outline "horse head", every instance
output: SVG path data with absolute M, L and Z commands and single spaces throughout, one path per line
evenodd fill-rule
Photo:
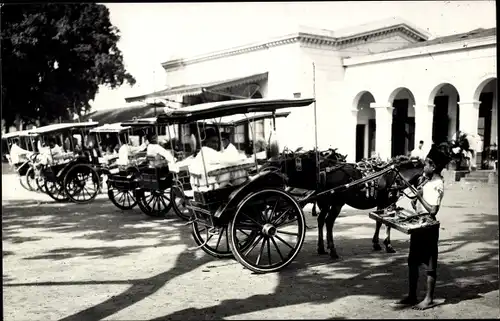
M 402 177 L 408 182 L 413 185 L 417 183 L 420 176 L 422 175 L 425 164 L 421 159 L 417 158 L 401 155 L 393 158 L 389 160 L 388 164 L 392 164 L 395 165 Z

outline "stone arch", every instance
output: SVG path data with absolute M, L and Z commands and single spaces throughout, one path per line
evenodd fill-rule
M 406 87 L 398 87 L 391 92 L 388 99 L 389 104 L 393 107 L 392 114 L 391 137 L 391 153 L 392 157 L 399 155 L 404 155 L 409 153 L 415 147 L 415 112 L 413 107 L 416 103 L 415 97 L 411 90 Z
M 353 111 L 357 111 L 355 144 L 356 148 L 355 155 L 355 160 L 358 161 L 364 158 L 368 158 L 375 150 L 375 109 L 370 108 L 370 104 L 375 102 L 375 96 L 369 91 L 364 90 L 357 94 L 354 98 L 352 108 Z
M 477 124 L 477 134 L 481 142 L 476 150 L 477 156 L 472 158 L 473 164 L 471 165 L 483 169 L 490 169 L 494 168 L 494 164 L 491 151 L 498 148 L 498 126 L 496 121 L 498 112 L 497 99 L 497 78 L 490 76 L 484 77 L 479 83 L 474 92 L 474 101 L 479 101 Z
M 391 104 L 393 104 L 394 100 L 397 99 L 401 98 L 404 94 L 405 93 L 407 93 L 407 95 L 413 102 L 413 104 L 417 104 L 416 103 L 415 97 L 412 91 L 406 87 L 398 87 L 391 92 L 389 96 L 388 101 Z
M 449 82 L 441 82 L 430 91 L 428 99 L 428 104 L 432 106 L 433 104 L 432 131 L 431 138 L 433 143 L 438 143 L 449 140 L 460 128 L 460 109 L 459 105 L 460 97 L 458 88 Z
M 483 77 L 479 82 L 479 84 L 476 88 L 473 95 L 473 100 L 475 101 L 479 101 L 480 95 L 481 93 L 488 84 L 493 81 L 497 80 L 497 78 L 496 74 L 490 74 L 490 75 Z
M 376 101 L 374 96 L 372 92 L 368 90 L 362 90 L 355 95 L 353 101 L 352 99 L 352 103 L 351 110 L 357 110 L 358 108 L 359 103 L 361 99 L 365 94 L 369 94 L 373 99 L 374 103 Z

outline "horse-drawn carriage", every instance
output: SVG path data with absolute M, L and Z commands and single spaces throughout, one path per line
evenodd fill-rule
M 43 187 L 43 191 L 56 201 L 61 202 L 70 200 L 74 202 L 83 203 L 93 200 L 98 195 L 100 188 L 100 183 L 99 174 L 93 167 L 91 158 L 85 154 L 84 142 L 84 138 L 88 133 L 90 129 L 97 126 L 98 122 L 87 122 L 83 123 L 62 123 L 45 126 L 28 131 L 29 136 L 33 143 L 37 141 L 37 154 L 35 162 L 35 179 L 38 185 Z M 41 148 L 47 149 L 42 153 Z M 53 154 L 57 150 L 57 154 Z M 44 144 L 48 146 L 43 147 Z
M 332 162 L 331 151 L 320 152 L 315 149 L 313 158 L 305 152 L 305 156 L 271 155 L 266 165 L 259 168 L 255 158 L 242 159 L 236 164 L 209 164 L 205 160 L 203 147 L 199 152 L 203 165 L 197 168 L 189 167 L 190 182 L 193 192 L 193 198 L 187 200 L 187 207 L 191 212 L 192 233 L 198 248 L 215 257 L 234 257 L 244 266 L 257 273 L 274 272 L 290 264 L 299 252 L 304 241 L 306 228 L 303 207 L 320 199 L 349 192 L 356 199 L 364 194 L 364 183 L 388 176 L 392 179 L 391 184 L 400 189 L 413 188 L 411 182 L 423 171 L 416 160 L 410 160 L 390 162 L 365 177 L 357 172 L 345 180 L 338 180 L 332 185 L 332 178 L 343 172 L 342 167 L 357 165 L 336 161 Z M 280 108 L 303 107 L 313 104 L 314 99 L 250 99 L 208 103 L 172 110 L 166 108 L 165 114 L 159 115 L 156 121 L 160 124 L 182 124 L 195 123 L 197 130 L 197 141 L 204 142 L 200 124 L 209 119 L 217 126 L 217 119 L 239 114 L 251 115 L 258 112 L 267 112 L 273 114 Z M 292 193 L 291 188 L 307 189 L 309 193 L 298 195 Z M 375 207 L 375 203 L 367 208 Z
M 20 131 L 7 133 L 2 136 L 2 142 L 5 144 L 6 158 L 10 166 L 18 175 L 21 186 L 28 191 L 35 191 L 39 190 L 39 186 L 35 183 L 34 178 L 33 158 L 36 153 L 36 148 L 31 139 L 28 130 Z M 27 155 L 19 155 L 19 159 L 12 160 L 11 155 L 11 147 L 15 141 L 19 141 L 19 148 L 20 148 L 31 153 Z
M 135 200 L 143 213 L 152 217 L 162 217 L 167 214 L 172 207 L 171 195 L 171 191 L 176 175 L 168 169 L 174 164 L 167 165 L 167 162 L 159 157 L 147 156 L 145 150 L 139 155 L 129 158 L 130 162 L 127 166 L 122 166 L 118 169 L 112 170 L 113 176 L 109 177 L 108 182 L 109 187 L 126 193 Z M 121 126 L 129 128 L 129 132 L 134 134 L 139 140 L 139 144 L 143 141 L 155 140 L 154 145 L 161 135 L 172 143 L 169 127 L 157 123 L 156 118 L 144 118 L 122 123 Z M 174 147 L 168 152 L 174 155 Z
M 120 209 L 125 210 L 131 209 L 136 206 L 137 202 L 135 198 L 134 187 L 129 183 L 130 178 L 126 178 L 132 173 L 128 173 L 127 168 L 128 164 L 135 164 L 137 160 L 140 156 L 145 156 L 145 153 L 131 155 L 123 164 L 119 162 L 119 149 L 130 143 L 130 134 L 134 134 L 131 127 L 121 125 L 121 123 L 115 123 L 111 124 L 107 124 L 91 129 L 89 133 L 90 139 L 95 142 L 97 148 L 92 151 L 94 153 L 93 158 L 97 158 L 97 162 L 93 161 L 97 170 L 102 176 L 106 176 L 107 193 L 108 197 L 114 205 Z

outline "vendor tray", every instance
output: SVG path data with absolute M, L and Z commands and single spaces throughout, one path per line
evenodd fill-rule
M 412 219 L 404 219 L 415 215 L 415 213 L 402 208 L 398 208 L 395 210 L 389 211 L 383 210 L 375 211 L 369 213 L 369 217 L 374 220 L 382 223 L 388 226 L 406 234 L 411 234 L 415 232 L 431 228 L 440 228 L 440 222 L 436 220 L 431 219 L 429 215 L 423 215 L 411 218 Z M 422 217 L 426 218 L 426 222 L 421 222 Z

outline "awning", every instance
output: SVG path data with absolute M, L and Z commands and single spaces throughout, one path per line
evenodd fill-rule
M 267 79 L 268 75 L 268 71 L 264 73 L 260 73 L 243 77 L 235 78 L 212 82 L 200 84 L 189 85 L 185 85 L 173 87 L 159 91 L 144 95 L 132 97 L 124 98 L 127 103 L 139 101 L 142 101 L 148 98 L 157 98 L 165 96 L 182 94 L 187 95 L 195 95 L 203 93 L 203 89 L 212 90 L 217 90 L 235 87 Z
M 102 124 L 106 124 L 119 123 L 129 121 L 135 117 L 139 118 L 150 117 L 155 116 L 155 107 L 151 105 L 141 105 L 139 106 L 129 106 L 118 108 L 98 111 L 85 115 L 82 119 L 82 121 L 86 121 L 92 118 L 92 121 L 96 121 Z M 156 114 L 163 113 L 163 106 L 156 106 Z

